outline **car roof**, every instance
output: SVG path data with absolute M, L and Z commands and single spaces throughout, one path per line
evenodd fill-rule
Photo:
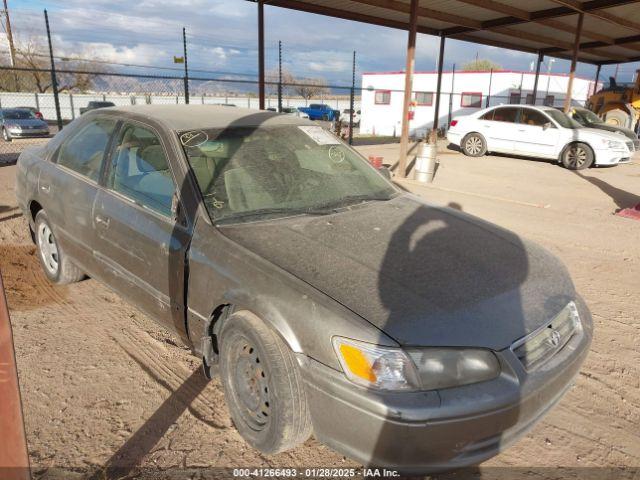
M 210 105 L 194 105 L 190 104 L 160 105 L 136 105 L 111 107 L 93 111 L 95 116 L 105 113 L 118 115 L 134 119 L 150 119 L 163 124 L 169 129 L 179 131 L 185 130 L 219 128 L 236 127 L 275 126 L 282 125 L 315 125 L 315 123 L 287 115 L 283 115 L 275 112 L 241 108 L 229 108 L 224 106 Z

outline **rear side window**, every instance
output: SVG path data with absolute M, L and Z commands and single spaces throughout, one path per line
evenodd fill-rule
M 503 108 L 499 108 L 494 111 L 493 121 L 503 122 L 510 123 L 515 123 L 517 119 L 519 108 L 514 108 L 507 107 Z
M 97 182 L 99 177 L 102 163 L 110 138 L 114 130 L 116 122 L 110 119 L 96 119 L 87 124 L 63 143 L 58 151 L 56 161 L 58 164 L 66 167 L 92 180 Z
M 171 215 L 171 207 L 173 195 L 175 191 L 175 184 L 168 164 L 166 155 L 158 137 L 152 130 L 138 125 L 125 124 L 117 138 L 107 181 L 107 187 L 127 197 L 136 203 L 168 217 Z
M 484 114 L 479 118 L 482 120 L 493 120 L 494 118 L 495 109 L 492 109 Z

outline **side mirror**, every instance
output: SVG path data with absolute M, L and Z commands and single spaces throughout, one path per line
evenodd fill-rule
M 546 123 L 542 125 L 543 130 L 546 130 L 553 127 L 553 124 L 550 122 L 546 122 Z
M 386 179 L 391 180 L 391 173 L 388 167 L 384 166 L 378 169 L 379 171 Z

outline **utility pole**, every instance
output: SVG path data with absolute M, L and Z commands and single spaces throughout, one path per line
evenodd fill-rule
M 283 91 L 282 84 L 282 43 L 280 40 L 278 43 L 278 60 L 279 64 L 278 71 L 278 112 L 282 112 L 283 105 L 282 104 L 282 95 Z
M 349 145 L 353 145 L 353 122 L 355 103 L 355 88 L 356 66 L 356 51 L 353 51 L 352 76 L 352 85 L 350 93 L 350 108 L 349 131 Z
M 53 53 L 51 36 L 49 22 L 48 14 L 45 8 L 44 13 L 49 50 L 51 67 L 51 74 L 52 86 L 54 97 L 54 101 L 56 113 L 58 130 L 61 131 L 63 127 L 58 92 L 58 87 Z
M 188 69 L 187 52 L 186 33 L 186 29 L 187 28 L 183 27 L 183 42 L 184 64 L 185 75 L 184 78 L 184 83 L 185 103 L 189 105 L 189 82 Z
M 5 17 L 5 26 L 7 38 L 9 44 L 10 62 L 10 67 L 16 67 L 16 55 L 10 18 L 7 2 L 7 0 L 3 0 L 4 9 L 3 13 Z M 15 89 L 19 91 L 18 78 L 18 74 L 14 70 Z
M 7 37 L 9 45 L 10 63 L 11 67 L 16 67 L 16 61 L 15 48 L 13 38 L 11 25 L 8 7 L 7 0 L 3 0 L 5 21 Z

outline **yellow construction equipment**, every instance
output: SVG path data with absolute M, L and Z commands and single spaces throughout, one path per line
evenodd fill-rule
M 636 131 L 640 117 L 640 70 L 637 70 L 634 83 L 617 83 L 613 77 L 610 78 L 609 86 L 602 89 L 591 96 L 587 102 L 586 107 L 595 113 L 608 123 L 612 125 L 629 128 Z

